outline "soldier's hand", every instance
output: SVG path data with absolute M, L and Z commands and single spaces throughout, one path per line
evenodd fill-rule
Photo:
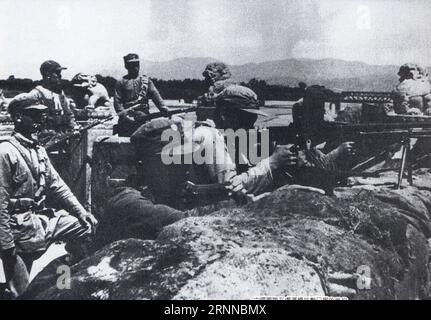
M 345 155 L 351 156 L 355 155 L 355 153 L 354 142 L 344 142 L 337 148 L 340 154 Z
M 292 145 L 277 145 L 272 155 L 270 156 L 269 161 L 271 170 L 275 170 L 288 166 L 296 166 L 298 163 L 298 156 L 297 152 L 293 151 L 292 150 Z
M 80 127 L 79 126 L 75 126 L 72 131 L 73 136 L 77 137 L 81 135 L 80 131 Z
M 228 195 L 234 199 L 237 202 L 241 204 L 245 203 L 248 201 L 247 192 L 243 183 L 242 177 L 238 175 L 234 175 L 236 176 L 231 177 L 227 185 L 226 184 L 226 188 L 228 191 Z
M 165 106 L 161 106 L 159 109 L 162 114 L 164 117 L 168 117 L 169 115 L 169 109 Z
M 148 115 L 145 113 L 141 111 L 135 111 L 134 114 L 134 120 L 141 123 L 141 122 L 145 122 L 146 120 Z
M 6 265 L 7 264 L 14 263 L 16 259 L 16 251 L 15 247 L 12 247 L 12 248 L 0 251 L 0 257 Z
M 123 120 L 125 120 L 125 121 L 130 123 L 134 123 L 136 122 L 134 118 L 135 117 L 133 117 L 128 114 L 120 114 L 120 118 Z
M 91 234 L 94 234 L 95 233 L 98 222 L 96 218 L 91 214 L 89 213 L 84 213 L 86 214 L 81 214 L 78 218 L 78 219 L 82 226 L 83 226 L 88 230 L 90 230 Z

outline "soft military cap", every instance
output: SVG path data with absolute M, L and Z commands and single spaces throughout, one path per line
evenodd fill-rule
M 123 57 L 125 63 L 130 63 L 139 62 L 139 56 L 137 54 L 133 53 L 131 53 L 127 54 L 127 55 Z
M 43 111 L 48 109 L 48 107 L 42 104 L 39 104 L 37 100 L 31 99 L 25 99 L 23 100 L 12 100 L 8 107 L 8 111 L 10 114 L 14 114 L 22 112 L 24 110 L 30 110 L 30 109 Z
M 40 71 L 42 75 L 46 74 L 47 73 L 53 73 L 59 71 L 68 69 L 66 67 L 62 67 L 59 63 L 53 60 L 47 60 L 41 64 Z

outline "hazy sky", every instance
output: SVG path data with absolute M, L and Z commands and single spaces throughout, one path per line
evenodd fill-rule
M 0 0 L 0 79 L 12 74 L 19 76 L 39 77 L 38 69 L 41 62 L 48 59 L 57 60 L 72 69 L 71 74 L 78 71 L 95 72 L 113 64 L 122 65 L 122 56 L 129 51 L 139 52 L 144 59 L 156 61 L 168 60 L 181 57 L 211 57 L 235 64 L 290 58 L 337 58 L 379 64 L 400 64 L 410 61 L 431 65 L 431 1 L 425 0 L 195 0 Z

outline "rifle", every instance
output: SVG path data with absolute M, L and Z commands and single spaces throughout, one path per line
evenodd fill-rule
M 114 125 L 113 132 L 114 135 L 117 134 L 120 136 L 129 136 L 142 125 L 145 123 L 157 118 L 164 117 L 170 117 L 175 114 L 186 113 L 196 111 L 196 106 L 192 106 L 194 107 L 185 108 L 170 110 L 167 112 L 162 112 L 162 111 L 149 114 L 138 118 L 140 120 L 128 124 L 127 128 L 123 128 L 124 126 L 119 126 L 119 124 Z
M 55 137 L 48 141 L 44 146 L 47 151 L 53 150 L 59 146 L 63 145 L 65 143 L 70 139 L 75 137 L 79 137 L 83 133 L 94 127 L 112 120 L 117 116 L 129 113 L 131 111 L 136 109 L 142 105 L 140 104 L 136 104 L 131 107 L 120 112 L 116 115 L 111 115 L 105 118 L 99 119 L 88 124 L 82 127 L 78 130 L 64 135 L 56 139 Z

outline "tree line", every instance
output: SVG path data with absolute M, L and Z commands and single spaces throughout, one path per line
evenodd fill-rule
M 187 102 L 191 102 L 205 93 L 207 89 L 207 85 L 204 80 L 195 79 L 173 80 L 166 80 L 151 78 L 164 99 L 175 100 L 183 99 Z M 297 87 L 293 87 L 278 85 L 272 85 L 263 80 L 251 79 L 250 81 L 241 83 L 256 92 L 260 100 L 287 100 L 294 101 L 299 99 L 303 96 L 306 85 L 300 82 Z M 35 81 L 31 79 L 23 79 L 10 76 L 8 79 L 0 80 L 0 88 L 5 90 L 7 97 L 12 97 L 21 92 L 28 92 L 36 86 L 40 84 L 40 80 Z M 98 74 L 96 77 L 99 82 L 105 86 L 110 96 L 114 95 L 116 79 L 110 76 L 103 76 Z M 71 82 L 68 80 L 63 80 L 63 84 L 64 90 L 67 94 L 71 92 Z

